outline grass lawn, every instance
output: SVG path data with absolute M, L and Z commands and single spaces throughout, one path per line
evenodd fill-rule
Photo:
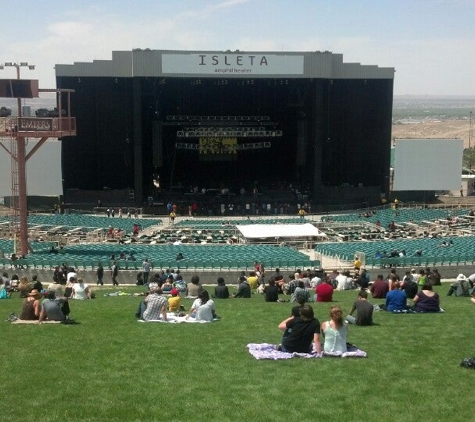
M 474 418 L 470 403 L 475 391 L 475 371 L 461 368 L 459 364 L 464 357 L 475 356 L 474 335 L 475 306 L 467 298 L 445 297 L 446 285 L 438 288 L 445 314 L 432 315 L 374 313 L 375 327 L 349 327 L 349 340 L 368 353 L 367 359 L 294 359 L 283 361 L 259 361 L 251 357 L 246 348 L 247 343 L 280 343 L 281 334 L 276 325 L 290 314 L 291 303 L 265 303 L 263 296 L 254 296 L 250 299 L 217 300 L 217 311 L 223 320 L 209 324 L 139 324 L 134 316 L 140 297 L 105 297 L 99 290 L 97 300 L 71 302 L 72 315 L 81 325 L 12 325 L 2 321 L 0 325 L 2 368 L 0 375 L 0 393 L 3 398 L 1 420 L 8 421 L 294 421 L 326 420 L 331 421 L 470 421 Z M 9 300 L 0 300 L 0 316 L 4 321 L 11 311 L 20 312 L 22 299 L 15 297 Z M 357 292 L 335 292 L 335 302 L 347 312 L 356 298 Z M 330 304 L 312 304 L 319 322 L 326 320 Z M 184 300 L 184 305 L 188 310 L 192 301 Z

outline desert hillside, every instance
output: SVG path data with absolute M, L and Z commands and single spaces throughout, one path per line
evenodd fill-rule
M 422 122 L 402 124 L 393 124 L 392 129 L 392 139 L 399 138 L 459 138 L 463 139 L 465 143 L 465 147 L 468 147 L 469 129 L 469 120 L 453 120 L 431 121 L 426 121 L 422 120 Z M 474 124 L 472 123 L 471 147 L 475 147 L 475 140 L 473 136 L 474 133 L 473 128 Z

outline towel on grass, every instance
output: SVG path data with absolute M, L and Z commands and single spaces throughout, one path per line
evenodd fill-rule
M 430 314 L 439 313 L 443 313 L 446 311 L 442 308 L 440 308 L 439 311 L 435 312 L 418 311 L 410 308 L 406 309 L 400 310 L 387 311 L 387 312 L 395 314 Z
M 266 343 L 258 344 L 252 343 L 247 345 L 250 354 L 257 359 L 270 359 L 272 360 L 289 359 L 297 357 L 304 358 L 319 358 L 327 356 L 330 357 L 367 357 L 367 353 L 354 346 L 348 347 L 348 351 L 343 353 L 339 352 L 324 352 L 320 354 L 316 353 L 290 353 L 278 351 L 276 345 Z
M 39 324 L 38 320 L 24 320 L 19 319 L 12 321 L 11 324 Z M 60 321 L 52 321 L 46 320 L 41 322 L 43 323 L 41 324 L 59 324 L 62 322 Z
M 145 320 L 140 319 L 137 321 L 142 322 L 151 322 L 170 323 L 207 323 L 210 321 L 197 321 L 196 318 L 189 317 L 188 320 L 186 316 L 178 316 L 174 313 L 167 313 L 167 321 L 161 320 L 163 319 L 145 321 Z M 219 319 L 215 319 L 212 321 L 219 321 Z

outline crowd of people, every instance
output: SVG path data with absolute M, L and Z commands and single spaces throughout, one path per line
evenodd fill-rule
M 20 298 L 24 298 L 18 319 L 26 321 L 37 321 L 40 323 L 46 320 L 50 321 L 67 322 L 71 323 L 74 321 L 70 317 L 70 300 L 86 300 L 94 297 L 89 285 L 80 277 L 78 277 L 76 270 L 72 268 L 65 268 L 57 267 L 54 272 L 52 281 L 44 284 L 39 280 L 37 275 L 33 275 L 30 281 L 27 276 L 19 277 L 16 273 L 10 278 L 5 271 L 2 276 L 2 283 L 0 290 L 5 292 L 5 298 L 11 297 L 14 292 L 18 292 Z
M 376 309 L 391 312 L 421 312 L 426 313 L 441 312 L 440 296 L 432 287 L 441 284 L 441 277 L 437 269 L 424 268 L 406 271 L 404 275 L 399 275 L 396 268 L 391 268 L 386 276 L 378 274 L 373 280 L 357 259 L 352 272 L 334 270 L 329 273 L 310 269 L 297 271 L 285 277 L 278 267 L 273 271 L 266 271 L 264 264 L 256 261 L 251 271 L 239 273 L 236 292 L 232 294 L 223 277 L 218 277 L 214 289 L 209 291 L 202 286 L 199 276 L 193 275 L 187 283 L 178 269 L 161 270 L 152 274 L 146 258 L 142 270 L 137 275 L 136 285 L 148 287 L 136 313 L 136 317 L 144 321 L 167 320 L 170 312 L 199 322 L 208 322 L 218 319 L 215 300 L 248 298 L 262 293 L 264 302 L 294 302 L 290 315 L 277 326 L 283 333 L 280 349 L 285 352 L 345 352 L 347 348 L 348 324 L 365 326 L 373 325 L 373 313 Z M 35 274 L 30 280 L 25 276 L 2 274 L 2 289 L 6 298 L 16 291 L 23 300 L 19 320 L 67 322 L 70 318 L 70 302 L 76 300 L 87 300 L 94 297 L 92 290 L 78 275 L 76 270 L 63 265 L 55 268 L 52 281 L 45 286 Z M 342 309 L 336 305 L 330 308 L 329 319 L 320 324 L 310 303 L 334 301 L 334 291 L 355 290 L 357 297 L 345 317 Z M 475 274 L 468 276 L 459 273 L 454 283 L 449 286 L 447 294 L 463 297 L 472 296 L 471 301 L 475 304 Z M 187 313 L 182 302 L 183 298 L 194 299 Z M 96 274 L 98 284 L 102 284 L 101 274 Z M 377 301 L 372 303 L 370 298 Z

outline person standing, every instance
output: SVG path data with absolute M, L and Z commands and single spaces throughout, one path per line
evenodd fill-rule
M 143 283 L 146 285 L 148 282 L 151 266 L 148 259 L 145 259 L 143 262 L 142 266 L 143 278 Z
M 103 281 L 104 269 L 101 263 L 99 261 L 98 266 L 96 272 L 96 281 L 97 285 L 99 285 L 103 286 Z
M 119 286 L 119 284 L 117 280 L 118 272 L 118 266 L 116 262 L 117 261 L 113 261 L 113 264 L 111 268 L 111 273 L 113 286 Z

